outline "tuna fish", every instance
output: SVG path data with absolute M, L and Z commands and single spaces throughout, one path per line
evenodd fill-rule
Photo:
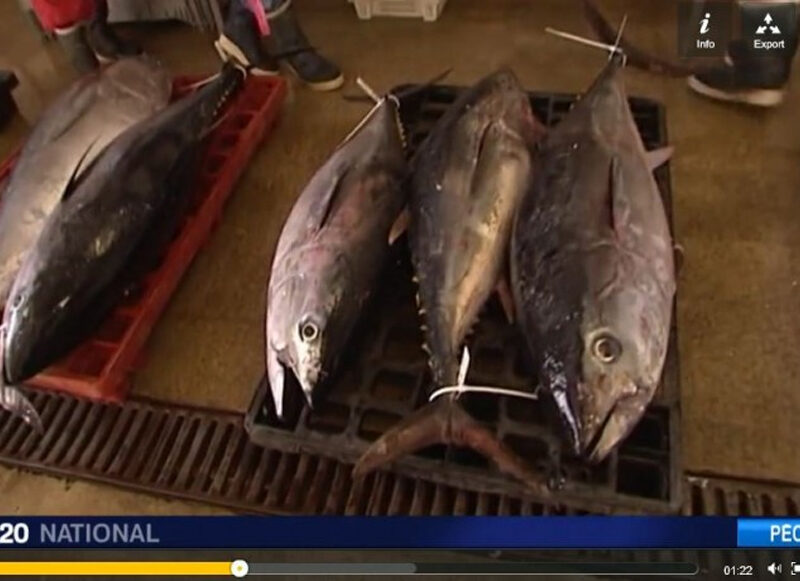
M 359 316 L 372 292 L 388 255 L 391 229 L 405 202 L 403 183 L 406 173 L 405 155 L 396 99 L 389 97 L 381 100 L 316 173 L 299 196 L 283 228 L 273 260 L 268 291 L 266 319 L 266 356 L 268 376 L 277 415 L 283 418 L 286 398 L 302 392 L 309 404 L 313 406 L 315 391 L 336 369 L 337 359 L 348 341 Z M 288 391 L 287 384 L 301 388 Z
M 26 142 L 12 172 L 8 185 L 3 193 L 0 208 L 0 301 L 5 301 L 17 271 L 26 252 L 36 241 L 47 218 L 62 197 L 70 180 L 80 174 L 114 138 L 128 128 L 166 107 L 171 93 L 171 82 L 168 72 L 156 62 L 146 57 L 120 60 L 101 71 L 79 79 L 46 110 Z
M 621 56 L 614 57 L 587 93 L 548 135 L 540 148 L 536 176 L 522 204 L 514 226 L 511 255 L 512 287 L 520 325 L 538 369 L 542 389 L 553 397 L 572 448 L 592 461 L 601 461 L 638 423 L 658 387 L 667 348 L 675 284 L 672 240 L 666 214 L 652 170 L 668 158 L 669 151 L 646 152 L 631 112 L 621 79 Z
M 442 117 L 415 155 L 412 166 L 409 239 L 418 288 L 418 302 L 431 372 L 430 392 L 457 384 L 460 349 L 484 305 L 506 270 L 508 246 L 514 215 L 527 188 L 531 174 L 531 150 L 544 130 L 533 114 L 526 94 L 511 70 L 501 70 L 487 77 L 461 96 Z M 388 431 L 366 451 L 356 467 L 356 474 L 364 473 L 402 455 L 435 443 L 449 443 L 472 447 L 491 458 L 503 469 L 524 477 L 518 463 L 495 437 L 471 418 L 453 396 L 446 395 L 428 404 Z
M 12 385 L 24 381 L 47 367 L 91 333 L 155 259 L 171 238 L 189 200 L 189 187 L 202 141 L 218 118 L 220 109 L 241 82 L 244 74 L 228 64 L 218 78 L 149 119 L 128 129 L 112 142 L 82 174 L 68 183 L 61 200 L 48 218 L 39 238 L 23 262 L 6 303 L 3 319 L 4 338 L 3 369 L 5 381 Z M 5 405 L 36 426 L 39 421 L 35 410 L 15 388 L 6 385 L 0 392 Z

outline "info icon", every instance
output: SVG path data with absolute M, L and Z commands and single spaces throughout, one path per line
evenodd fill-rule
M 678 46 L 681 57 L 717 57 L 725 54 L 731 37 L 732 19 L 732 3 L 723 1 L 702 1 L 682 0 L 678 5 Z
M 747 42 L 753 53 L 765 56 L 789 56 L 797 39 L 797 5 L 793 2 L 752 2 L 741 2 L 739 6 L 741 27 L 741 37 Z

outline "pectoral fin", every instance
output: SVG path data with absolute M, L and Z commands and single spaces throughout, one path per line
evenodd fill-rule
M 407 206 L 405 207 L 396 219 L 390 231 L 389 238 L 389 245 L 393 245 L 399 237 L 400 238 L 408 228 L 410 221 L 410 212 Z
M 646 152 L 646 157 L 648 168 L 653 171 L 670 160 L 674 152 L 674 147 L 670 146 L 666 146 L 661 148 Z

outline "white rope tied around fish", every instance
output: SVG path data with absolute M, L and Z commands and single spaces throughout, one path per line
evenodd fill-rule
M 609 44 L 593 40 L 549 27 L 545 27 L 545 32 L 555 36 L 596 48 L 600 48 L 609 52 L 609 60 L 615 55 L 621 55 L 623 67 L 627 62 L 627 56 L 621 48 L 620 45 L 622 39 L 622 35 L 626 25 L 628 16 L 626 14 L 621 22 L 614 45 Z
M 470 362 L 469 348 L 465 347 L 463 353 L 456 385 L 443 387 L 436 390 L 429 396 L 429 403 L 446 394 L 455 393 L 457 397 L 463 393 L 484 393 L 496 395 L 514 397 L 531 400 L 538 400 L 538 387 L 533 393 L 506 388 L 489 386 L 473 386 L 465 384 Z

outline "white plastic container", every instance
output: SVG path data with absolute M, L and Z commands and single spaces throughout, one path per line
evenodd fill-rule
M 363 20 L 367 20 L 373 17 L 387 16 L 396 17 L 421 17 L 428 22 L 436 21 L 442 13 L 447 0 L 349 0 L 354 4 L 358 17 Z

